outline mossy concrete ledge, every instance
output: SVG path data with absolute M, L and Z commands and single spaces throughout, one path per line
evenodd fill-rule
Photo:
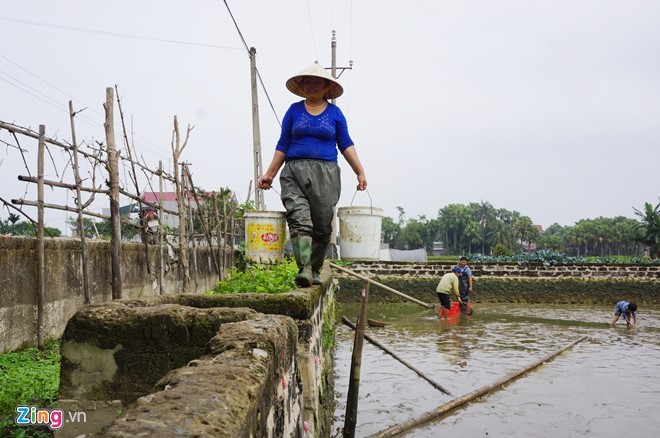
M 284 294 L 196 295 L 165 295 L 136 300 L 122 300 L 83 307 L 69 321 L 61 341 L 62 353 L 61 382 L 58 406 L 65 411 L 86 412 L 87 423 L 68 423 L 55 434 L 60 437 L 95 436 L 121 437 L 148 436 L 274 437 L 329 436 L 334 412 L 332 345 L 334 338 L 334 297 L 337 284 L 327 267 L 323 272 L 324 284 Z
M 114 422 L 103 435 L 109 437 L 158 436 L 241 437 L 264 436 L 280 437 L 304 435 L 301 418 L 301 381 L 294 355 L 287 354 L 296 349 L 297 329 L 292 319 L 276 315 L 260 315 L 254 319 L 225 325 L 209 343 L 209 353 L 183 367 L 170 372 L 156 384 L 157 391 L 142 397 Z

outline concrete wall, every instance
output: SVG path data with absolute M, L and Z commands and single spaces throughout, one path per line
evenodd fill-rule
M 0 244 L 0 353 L 12 351 L 36 344 L 37 336 L 37 242 L 35 238 L 1 236 Z M 81 243 L 77 239 L 46 239 L 45 244 L 45 279 L 44 328 L 46 336 L 60 337 L 69 318 L 84 304 Z M 159 294 L 157 275 L 158 247 L 149 247 L 148 260 L 142 244 L 127 243 L 122 245 L 122 256 L 123 298 L 136 298 Z M 91 240 L 87 245 L 90 299 L 93 304 L 112 300 L 111 273 L 111 247 L 108 241 Z M 191 273 L 190 293 L 201 293 L 213 288 L 218 278 L 213 272 L 210 255 L 207 248 L 197 248 L 198 270 L 195 284 L 195 275 Z M 182 278 L 174 253 L 165 251 L 166 260 L 163 290 L 168 294 L 181 292 Z

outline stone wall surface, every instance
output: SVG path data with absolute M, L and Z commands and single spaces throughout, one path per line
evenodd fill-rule
M 587 263 L 579 264 L 545 266 L 541 263 L 527 264 L 506 263 L 488 264 L 469 264 L 475 278 L 486 277 L 527 278 L 571 278 L 594 279 L 637 279 L 660 280 L 660 264 L 636 265 L 610 264 L 591 264 Z M 379 277 L 414 278 L 440 278 L 443 274 L 451 271 L 455 264 L 449 264 L 433 262 L 418 263 L 414 262 L 356 261 L 346 267 L 358 273 L 363 273 Z M 349 274 L 335 272 L 335 276 L 345 277 Z
M 470 264 L 473 274 L 473 299 L 477 302 L 511 302 L 567 304 L 615 304 L 618 300 L 626 299 L 644 305 L 660 305 L 660 265 L 580 265 L 558 266 L 501 264 Z M 438 301 L 435 291 L 438 283 L 443 274 L 450 272 L 453 265 L 434 263 L 370 262 L 354 262 L 346 268 L 421 301 L 434 303 Z M 339 280 L 341 286 L 337 295 L 337 302 L 357 302 L 363 281 L 335 269 L 334 274 Z M 402 302 L 406 299 L 376 286 L 370 288 L 369 297 L 370 302 Z

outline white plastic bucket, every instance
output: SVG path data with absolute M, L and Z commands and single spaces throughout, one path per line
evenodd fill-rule
M 338 207 L 337 214 L 339 221 L 340 255 L 342 260 L 379 260 L 380 254 L 381 230 L 383 213 L 382 209 L 369 206 Z
M 286 231 L 285 212 L 277 211 L 247 211 L 244 216 L 245 220 L 245 229 L 246 257 L 248 261 L 259 263 L 270 263 L 283 260 L 286 235 Z

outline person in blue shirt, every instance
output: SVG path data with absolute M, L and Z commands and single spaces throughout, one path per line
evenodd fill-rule
M 637 324 L 636 317 L 637 306 L 635 302 L 620 301 L 615 305 L 614 317 L 611 323 L 611 327 L 614 327 L 616 323 L 622 315 L 627 324 L 627 327 L 635 328 Z
M 467 266 L 468 259 L 463 255 L 459 260 L 459 263 L 457 267 L 460 270 L 459 283 L 460 296 L 462 301 L 461 307 L 461 311 L 469 315 L 472 313 L 471 297 L 472 291 L 472 283 L 473 281 L 472 272 L 469 266 Z
M 280 138 L 276 146 L 273 158 L 267 170 L 258 180 L 258 188 L 268 190 L 281 167 L 284 166 L 280 175 L 281 197 L 285 210 L 294 255 L 299 271 L 295 281 L 300 287 L 307 287 L 313 284 L 321 284 L 320 273 L 331 238 L 335 207 L 339 200 L 341 190 L 340 171 L 338 163 L 338 151 L 342 154 L 357 177 L 357 190 L 367 190 L 366 175 L 348 131 L 347 121 L 339 107 L 327 101 L 342 96 L 343 88 L 320 64 L 315 64 L 286 81 L 287 90 L 305 99 L 291 104 L 283 119 Z

